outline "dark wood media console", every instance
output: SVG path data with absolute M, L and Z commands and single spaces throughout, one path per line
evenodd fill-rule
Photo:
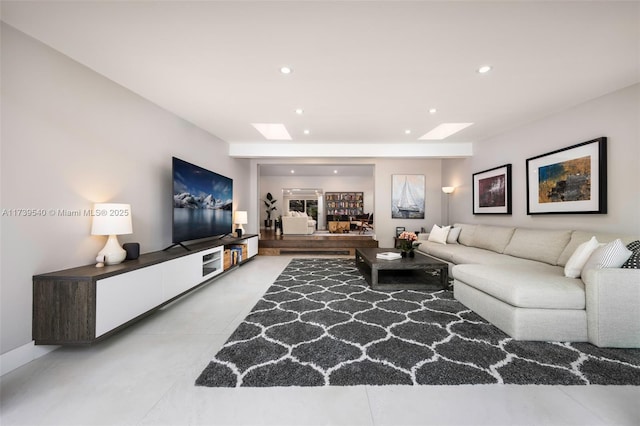
M 178 246 L 171 249 L 141 255 L 138 259 L 100 268 L 90 265 L 33 276 L 33 314 L 32 335 L 36 344 L 66 345 L 85 345 L 100 341 L 148 315 L 163 306 L 249 260 L 258 253 L 258 236 L 249 234 L 239 238 L 231 237 L 188 245 L 190 251 Z M 241 246 L 247 257 L 237 264 L 225 263 L 225 247 Z

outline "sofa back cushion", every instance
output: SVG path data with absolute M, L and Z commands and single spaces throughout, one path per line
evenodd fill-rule
M 571 237 L 571 231 L 567 230 L 545 230 L 518 228 L 514 233 L 508 246 L 505 248 L 504 253 L 513 256 L 542 262 L 557 266 L 559 257 L 569 242 Z
M 499 253 L 503 253 L 507 245 L 510 241 L 515 230 L 513 227 L 508 227 L 484 225 L 477 225 L 473 238 L 473 246 L 493 251 Z
M 458 237 L 458 242 L 463 245 L 468 246 L 473 246 L 473 239 L 476 227 L 476 225 L 466 224 L 461 223 L 457 223 L 453 225 L 456 228 L 461 228 L 460 233 Z
M 579 231 L 573 231 L 569 242 L 561 254 L 558 259 L 557 264 L 561 266 L 565 266 L 567 262 L 579 245 L 590 240 L 594 235 L 600 243 L 608 243 L 617 239 L 620 238 L 625 245 L 635 240 L 639 239 L 638 236 L 625 235 L 621 234 L 599 232 Z

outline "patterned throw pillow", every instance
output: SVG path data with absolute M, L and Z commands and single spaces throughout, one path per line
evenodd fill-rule
M 598 248 L 591 255 L 581 271 L 581 276 L 585 277 L 585 271 L 589 269 L 616 268 L 620 268 L 629 258 L 632 254 L 632 252 L 626 248 L 620 239 L 616 239 L 616 240 Z
M 633 252 L 631 256 L 622 266 L 622 268 L 635 269 L 640 269 L 640 239 L 632 242 L 627 245 L 627 249 Z

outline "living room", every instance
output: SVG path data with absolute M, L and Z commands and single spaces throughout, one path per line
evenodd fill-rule
M 519 226 L 532 228 L 592 230 L 640 235 L 640 171 L 637 166 L 640 159 L 640 86 L 638 78 L 637 2 L 620 2 L 589 12 L 593 28 L 598 26 L 594 15 L 613 14 L 606 22 L 621 56 L 629 56 L 622 64 L 635 63 L 635 68 L 624 67 L 615 81 L 586 81 L 572 103 L 556 104 L 555 109 L 540 111 L 473 143 L 470 153 L 420 154 L 421 145 L 402 142 L 397 145 L 386 143 L 379 153 L 369 144 L 362 144 L 358 154 L 337 155 L 335 149 L 346 150 L 352 146 L 340 145 L 302 156 L 289 156 L 287 152 L 272 150 L 259 158 L 234 154 L 229 142 L 200 127 L 195 119 L 188 120 L 159 105 L 165 100 L 142 95 L 120 83 L 83 64 L 93 59 L 60 53 L 55 38 L 39 41 L 38 26 L 47 21 L 55 22 L 55 16 L 40 16 L 37 6 L 5 3 L 2 12 L 2 209 L 49 209 L 80 210 L 90 208 L 94 202 L 110 201 L 132 203 L 133 234 L 120 237 L 120 243 L 139 242 L 143 253 L 162 249 L 171 243 L 171 212 L 166 202 L 171 189 L 170 160 L 174 155 L 234 179 L 234 207 L 249 212 L 248 233 L 259 233 L 264 214 L 262 204 L 266 189 L 274 191 L 286 187 L 279 183 L 271 186 L 260 177 L 259 166 L 266 164 L 296 164 L 370 165 L 374 171 L 367 204 L 375 215 L 375 233 L 381 247 L 393 247 L 396 226 L 404 226 L 409 230 L 430 229 L 432 225 L 456 222 Z M 90 235 L 91 218 L 57 216 L 21 217 L 2 214 L 1 347 L 3 376 L 54 349 L 32 345 L 32 275 L 93 263 L 105 239 Z M 606 214 L 527 215 L 526 159 L 604 136 L 608 138 L 607 183 L 608 210 Z M 513 188 L 513 211 L 511 215 L 473 215 L 472 174 L 505 164 L 512 164 Z M 396 174 L 425 175 L 425 219 L 391 219 L 391 179 Z M 602 67 L 619 62 L 596 58 L 583 67 Z M 357 185 L 341 188 L 322 184 L 323 190 L 359 190 Z M 141 70 L 141 80 L 152 80 L 155 70 Z M 491 108 L 493 86 L 485 90 L 487 107 Z M 456 187 L 450 197 L 442 193 L 443 185 Z M 597 83 L 597 91 L 586 90 Z M 465 141 L 450 144 L 468 146 Z M 540 81 L 540 91 L 548 93 Z

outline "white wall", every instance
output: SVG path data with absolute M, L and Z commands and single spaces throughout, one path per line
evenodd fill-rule
M 171 157 L 176 156 L 234 179 L 234 204 L 239 210 L 250 206 L 249 161 L 228 158 L 226 143 L 12 28 L 2 23 L 2 59 L 1 207 L 6 213 L 12 209 L 74 210 L 91 208 L 94 202 L 109 201 L 131 203 L 133 215 L 133 235 L 120 236 L 120 242 L 135 241 L 140 242 L 142 252 L 160 250 L 171 243 Z M 4 353 L 31 342 L 32 291 L 31 278 L 35 274 L 93 263 L 98 250 L 104 245 L 105 237 L 91 237 L 89 217 L 65 217 L 48 213 L 45 217 L 18 217 L 4 214 L 1 219 L 1 279 L 0 284 L 1 328 L 0 353 Z M 247 227 L 247 232 L 257 232 L 257 228 Z
M 635 85 L 588 102 L 533 123 L 474 144 L 474 157 L 461 160 L 445 160 L 443 166 L 443 184 L 457 187 L 451 199 L 451 213 L 452 221 L 523 226 L 535 228 L 557 228 L 627 233 L 633 235 L 640 235 L 640 136 L 640 85 Z M 602 136 L 607 136 L 608 171 L 607 176 L 608 214 L 572 214 L 526 215 L 526 159 L 559 149 L 594 139 Z M 513 187 L 513 215 L 472 215 L 472 191 L 471 186 L 472 174 L 505 164 L 512 163 Z
M 441 174 L 442 159 L 379 159 L 376 164 L 375 186 L 376 190 L 375 207 L 375 233 L 380 247 L 394 247 L 395 227 L 405 227 L 407 231 L 419 231 L 423 228 L 429 231 L 434 223 L 442 224 L 442 206 L 443 200 Z M 425 174 L 425 219 L 391 219 L 391 201 L 392 178 L 393 174 Z

